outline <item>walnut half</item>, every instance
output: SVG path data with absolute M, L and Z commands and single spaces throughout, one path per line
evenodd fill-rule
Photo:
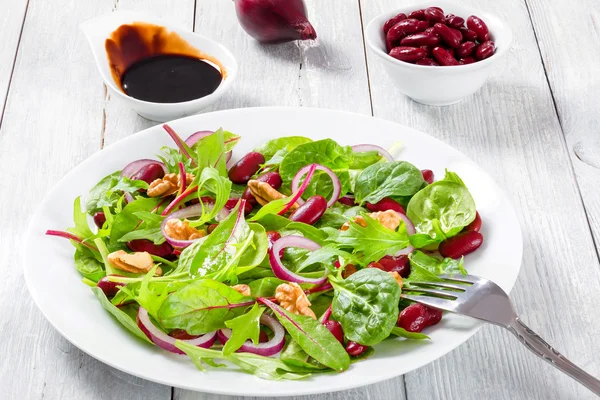
M 244 296 L 249 297 L 251 296 L 251 290 L 249 286 L 245 284 L 238 284 L 233 286 L 232 287 L 232 288 Z
M 142 252 L 128 253 L 123 250 L 119 250 L 109 254 L 107 258 L 114 267 L 120 270 L 133 273 L 147 273 L 155 266 L 151 255 L 147 252 Z M 158 276 L 162 275 L 162 271 L 159 266 L 154 273 Z
M 256 180 L 250 180 L 247 185 L 251 193 L 259 204 L 263 206 L 267 204 L 272 201 L 280 199 L 287 197 L 276 190 L 267 183 Z M 291 211 L 295 211 L 299 206 L 296 202 L 290 208 Z
M 181 184 L 180 176 L 179 174 L 171 173 L 172 174 L 167 174 L 161 179 L 157 179 L 150 183 L 149 187 L 147 190 L 147 195 L 151 197 L 165 197 L 174 194 L 179 188 Z M 194 180 L 194 175 L 186 172 L 186 179 L 187 185 Z
M 309 316 L 316 320 L 316 316 L 310 308 L 311 304 L 301 287 L 296 282 L 289 282 L 291 283 L 280 284 L 276 289 L 275 297 L 279 302 L 282 307 L 293 314 Z
M 391 230 L 396 230 L 400 224 L 401 218 L 399 213 L 393 210 L 389 210 L 381 212 L 375 212 L 367 214 L 372 218 L 377 220 L 385 227 Z M 353 218 L 353 222 L 357 223 L 360 227 L 366 227 L 367 225 L 366 220 L 361 216 L 359 215 Z M 350 228 L 349 222 L 345 222 L 340 229 L 340 230 L 344 231 Z
M 205 236 L 206 232 L 203 230 L 199 230 L 189 225 L 189 223 L 185 221 L 180 220 L 176 218 L 168 219 L 165 226 L 165 233 L 171 238 L 177 240 L 193 240 L 201 238 Z

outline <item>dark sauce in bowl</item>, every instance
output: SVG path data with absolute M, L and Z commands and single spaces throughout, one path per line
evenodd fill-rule
M 178 34 L 162 26 L 141 22 L 134 22 L 119 27 L 106 39 L 105 46 L 113 79 L 123 92 L 129 96 L 144 101 L 159 103 L 173 103 L 184 102 L 201 98 L 213 93 L 227 76 L 226 70 L 217 59 L 195 48 Z
M 218 87 L 222 80 L 221 72 L 207 61 L 200 59 L 183 55 L 162 55 L 144 59 L 131 65 L 124 73 L 122 79 L 122 87 L 127 95 L 140 100 L 159 103 L 174 103 L 194 100 L 212 94 Z

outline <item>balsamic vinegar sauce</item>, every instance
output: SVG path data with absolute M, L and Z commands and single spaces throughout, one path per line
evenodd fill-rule
M 222 80 L 221 72 L 211 64 L 204 60 L 183 55 L 161 55 L 139 61 L 131 65 L 125 72 L 122 78 L 122 87 L 127 95 L 140 100 L 159 103 L 174 103 L 194 100 L 212 94 L 218 87 Z
M 184 102 L 201 98 L 213 93 L 227 76 L 227 72 L 221 63 L 216 58 L 197 49 L 175 32 L 161 26 L 143 22 L 134 22 L 120 26 L 105 40 L 105 47 L 113 80 L 128 96 L 145 101 L 159 103 L 173 103 Z

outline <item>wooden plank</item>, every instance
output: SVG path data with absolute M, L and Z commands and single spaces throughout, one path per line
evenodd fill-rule
M 261 45 L 248 36 L 238 24 L 232 3 L 225 1 L 197 1 L 195 31 L 219 41 L 234 53 L 240 66 L 238 80 L 233 87 L 212 109 L 217 109 L 273 105 L 333 108 L 368 114 L 371 112 L 358 3 L 345 1 L 343 8 L 338 2 L 313 0 L 306 2 L 309 12 L 309 17 L 319 36 L 318 45 L 294 42 L 277 45 Z M 404 389 L 402 377 L 381 384 L 343 392 L 303 397 L 309 400 L 332 399 L 404 399 Z M 218 396 L 175 389 L 176 400 L 208 399 L 213 400 L 243 400 L 249 397 Z
M 495 76 L 475 95 L 456 105 L 440 108 L 420 105 L 401 95 L 389 81 L 377 56 L 367 53 L 374 114 L 428 132 L 465 152 L 491 174 L 507 193 L 517 209 L 524 237 L 523 269 L 512 296 L 523 319 L 576 363 L 598 376 L 600 366 L 593 358 L 599 349 L 600 326 L 591 316 L 597 314 L 596 306 L 600 301 L 600 292 L 586 288 L 596 288 L 600 280 L 599 264 L 560 128 L 537 49 L 537 45 L 525 4 L 519 0 L 501 2 L 469 0 L 463 3 L 498 14 L 510 23 L 515 40 L 504 61 L 504 72 Z M 498 328 L 487 327 L 474 338 L 448 356 L 406 376 L 407 393 L 410 400 L 427 399 L 593 399 L 588 391 L 531 354 L 514 339 Z M 364 25 L 379 13 L 399 6 L 395 0 L 361 1 Z M 566 15 L 572 11 L 565 0 L 562 14 L 550 8 L 547 15 Z M 573 74 L 569 78 L 579 87 L 588 83 Z M 540 9 L 546 7 L 545 3 L 539 2 Z M 574 57 L 573 63 L 582 61 Z
M 597 248 L 600 242 L 600 192 L 596 189 L 600 178 L 600 136 L 598 132 L 600 107 L 600 97 L 598 93 L 598 65 L 600 65 L 600 53 L 597 48 L 600 37 L 600 8 L 598 3 L 591 0 L 580 1 L 575 8 L 566 1 L 558 0 L 545 1 L 527 0 L 529 10 L 548 80 L 550 85 L 569 153 L 592 230 Z M 572 38 L 568 44 L 567 38 Z
M 102 399 L 124 398 L 145 400 L 170 398 L 170 388 L 141 380 L 115 370 L 86 355 L 61 337 L 43 317 L 28 295 L 19 262 L 23 251 L 35 251 L 35 242 L 23 248 L 22 236 L 33 210 L 41 199 L 64 174 L 100 148 L 103 97 L 101 80 L 86 41 L 77 27 L 82 21 L 112 10 L 113 0 L 86 2 L 76 1 L 50 2 L 42 0 L 31 0 L 29 6 L 0 134 L 0 168 L 5 171 L 4 190 L 0 191 L 0 201 L 5 205 L 0 211 L 0 237 L 3 247 L 0 257 L 1 280 L 0 285 L 0 303 L 5 305 L 1 313 L 0 346 L 0 399 Z
M 0 99 L 0 126 L 2 119 L 6 97 L 9 87 L 20 38 L 25 15 L 27 8 L 28 0 L 17 0 L 13 1 L 5 1 L 0 4 Z

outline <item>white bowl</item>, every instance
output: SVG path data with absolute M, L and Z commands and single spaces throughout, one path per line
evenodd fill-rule
M 113 94 L 122 99 L 124 104 L 131 108 L 143 117 L 155 121 L 165 122 L 194 114 L 209 106 L 222 96 L 230 87 L 237 75 L 237 63 L 233 55 L 229 50 L 219 43 L 195 33 L 180 28 L 161 19 L 131 11 L 117 11 L 82 23 L 80 27 L 87 37 L 91 46 L 97 66 L 106 85 Z M 222 64 L 227 74 L 219 86 L 212 94 L 190 101 L 175 103 L 158 103 L 145 101 L 133 98 L 124 93 L 114 80 L 111 74 L 109 63 L 105 48 L 105 41 L 119 26 L 134 22 L 145 22 L 165 27 L 171 31 L 176 33 L 198 50 L 215 58 Z
M 400 91 L 414 100 L 427 105 L 440 106 L 456 103 L 475 92 L 484 84 L 491 72 L 501 66 L 501 60 L 508 49 L 512 39 L 512 34 L 507 24 L 498 17 L 487 12 L 442 0 L 436 0 L 408 6 L 386 12 L 374 18 L 368 25 L 366 31 L 366 39 L 371 51 L 382 59 L 384 68 L 392 81 L 396 84 Z M 438 6 L 442 8 L 445 14 L 451 13 L 466 19 L 471 15 L 475 15 L 483 19 L 487 25 L 496 46 L 495 54 L 487 59 L 466 65 L 452 66 L 423 66 L 401 61 L 389 56 L 386 51 L 385 36 L 382 29 L 385 22 L 401 12 L 408 14 L 415 10 L 426 8 L 431 6 Z

